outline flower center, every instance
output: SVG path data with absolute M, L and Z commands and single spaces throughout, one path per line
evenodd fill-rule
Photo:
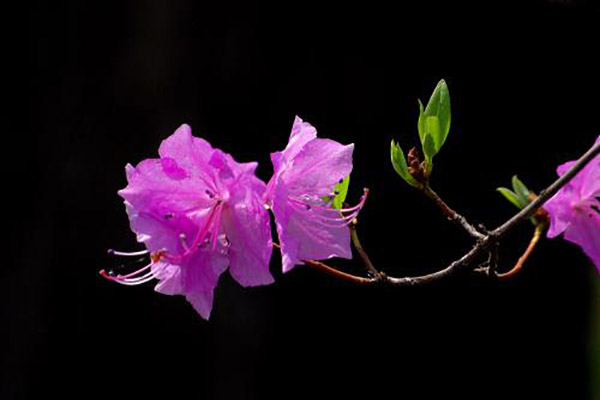
M 224 233 L 219 235 L 220 221 L 224 205 L 223 200 L 217 199 L 211 208 L 203 224 L 198 231 L 191 242 L 188 241 L 186 235 L 182 233 L 179 238 L 183 252 L 176 254 L 163 250 L 152 252 L 145 250 L 133 252 L 125 252 L 109 250 L 109 254 L 121 257 L 131 257 L 150 256 L 150 263 L 128 274 L 116 274 L 112 271 L 101 270 L 100 275 L 109 280 L 125 285 L 139 285 L 150 281 L 155 278 L 151 267 L 160 261 L 164 260 L 171 263 L 179 263 L 199 249 L 204 249 L 209 246 L 214 251 L 218 246 L 226 252 L 229 247 L 229 241 Z M 165 219 L 172 219 L 174 215 L 170 213 L 165 215 Z M 190 212 L 195 212 L 198 210 L 191 210 Z M 213 194 L 211 198 L 215 197 Z

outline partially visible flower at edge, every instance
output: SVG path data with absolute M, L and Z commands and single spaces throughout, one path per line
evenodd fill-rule
M 568 183 L 543 206 L 549 213 L 551 221 L 547 236 L 553 238 L 564 232 L 565 239 L 580 246 L 584 252 L 592 261 L 600 274 L 600 154 L 590 162 Z M 577 161 L 570 161 L 559 166 L 557 172 L 559 176 L 564 175 Z M 594 143 L 600 142 L 599 135 Z
M 367 196 L 363 196 L 360 203 L 354 207 L 338 210 L 331 206 L 331 198 L 337 194 L 333 192 L 336 184 L 349 175 L 352 169 L 352 156 L 354 145 L 343 145 L 332 140 L 317 138 L 316 129 L 296 116 L 288 144 L 283 151 L 270 154 L 275 171 L 267 186 L 265 201 L 273 210 L 281 248 L 283 271 L 287 272 L 305 260 L 321 260 L 334 257 L 351 258 L 350 233 L 347 225 L 354 219 L 364 203 Z
M 137 234 L 137 240 L 146 245 L 146 251 L 132 253 L 112 252 L 118 255 L 130 255 L 150 254 L 151 262 L 145 267 L 126 275 L 102 274 L 107 278 L 126 285 L 139 285 L 155 278 L 159 280 L 155 290 L 168 295 L 184 295 L 202 317 L 208 320 L 212 307 L 214 290 L 220 275 L 229 267 L 230 275 L 243 286 L 265 285 L 274 282 L 269 270 L 272 245 L 269 215 L 262 202 L 266 185 L 254 175 L 257 163 L 237 163 L 230 155 L 212 147 L 205 140 L 193 137 L 189 125 L 183 125 L 160 145 L 158 159 L 146 159 L 134 167 L 128 164 L 126 168 L 128 186 L 118 192 L 124 199 L 132 230 Z

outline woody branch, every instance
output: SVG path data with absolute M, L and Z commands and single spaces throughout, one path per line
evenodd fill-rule
M 492 231 L 481 233 L 463 217 L 448 207 L 437 194 L 426 185 L 421 188 L 427 197 L 431 198 L 447 217 L 461 226 L 477 241 L 470 251 L 451 263 L 445 268 L 436 272 L 424 275 L 411 277 L 392 277 L 379 271 L 371 262 L 358 240 L 355 223 L 350 227 L 353 241 L 369 273 L 369 277 L 362 277 L 346 273 L 330 267 L 323 263 L 310 260 L 304 262 L 308 265 L 314 267 L 336 277 L 365 285 L 381 284 L 396 286 L 413 286 L 426 284 L 441 280 L 466 270 L 475 270 L 477 266 L 475 262 L 485 251 L 489 253 L 487 264 L 485 269 L 489 275 L 495 276 L 495 268 L 497 261 L 497 247 L 499 240 L 520 223 L 531 216 L 546 202 L 581 171 L 594 157 L 600 153 L 600 143 L 596 143 L 584 154 L 578 160 L 569 170 L 539 194 L 539 196 L 507 221 Z

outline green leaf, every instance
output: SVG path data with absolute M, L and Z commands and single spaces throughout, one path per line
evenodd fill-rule
M 528 189 L 518 177 L 514 175 L 511 182 L 514 193 L 516 194 L 521 204 L 523 204 L 523 207 L 530 202 L 530 192 Z
M 425 142 L 424 141 L 424 137 L 426 132 L 425 126 L 425 122 L 426 118 L 424 112 L 424 108 L 422 102 L 418 99 L 419 107 L 418 130 L 419 135 L 421 143 Z
M 423 151 L 425 158 L 425 174 L 428 178 L 432 170 L 433 162 L 433 157 L 435 154 L 435 147 L 432 137 L 433 136 L 426 132 L 425 138 L 423 144 Z M 428 117 L 426 126 L 428 127 L 437 125 L 436 121 L 434 121 L 438 119 L 435 117 Z
M 435 116 L 426 117 L 425 124 L 425 137 L 423 143 L 423 151 L 425 155 L 432 159 L 437 152 L 435 141 L 435 137 L 439 136 L 440 130 L 440 126 L 439 119 Z M 431 143 L 427 143 L 429 139 Z
M 429 133 L 432 134 L 435 145 L 435 154 L 437 154 L 445 142 L 449 132 L 451 119 L 450 97 L 448 88 L 444 80 L 442 78 L 434 90 L 425 109 L 424 114 L 425 118 L 436 117 L 439 121 L 439 130 Z M 422 144 L 424 144 L 424 137 L 421 135 Z M 420 124 L 421 117 L 418 123 Z
M 512 191 L 509 189 L 502 187 L 500 187 L 496 189 L 498 191 L 507 199 L 518 208 L 522 210 L 523 206 L 519 200 L 517 194 L 516 194 Z
M 397 173 L 410 185 L 415 187 L 419 187 L 420 185 L 412 176 L 408 171 L 408 166 L 404 155 L 400 145 L 396 143 L 392 139 L 391 146 L 391 160 L 394 168 Z
M 335 209 L 341 209 L 346 198 L 349 185 L 350 175 L 348 175 L 342 180 L 334 186 L 334 193 L 335 195 L 332 202 L 332 207 Z

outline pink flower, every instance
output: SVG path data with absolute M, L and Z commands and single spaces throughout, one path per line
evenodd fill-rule
M 359 205 L 348 209 L 336 210 L 331 205 L 330 199 L 337 183 L 351 173 L 353 144 L 346 145 L 327 139 L 318 139 L 316 129 L 296 116 L 288 144 L 283 151 L 270 154 L 275 173 L 269 182 L 265 198 L 267 203 L 273 210 L 282 253 L 283 271 L 287 272 L 305 260 L 320 260 L 334 257 L 351 258 L 350 235 L 347 225 L 356 215 L 364 202 L 364 196 Z
M 551 238 L 563 233 L 565 239 L 579 245 L 592 261 L 600 273 L 600 154 L 589 163 L 566 185 L 545 204 L 544 208 L 549 212 L 551 221 L 547 236 Z M 558 176 L 562 175 L 571 168 L 575 161 L 571 161 L 561 165 L 557 169 Z M 600 136 L 596 139 L 596 143 L 600 142 Z
M 238 163 L 229 155 L 211 147 L 205 140 L 193 137 L 189 125 L 183 125 L 172 135 L 163 141 L 159 149 L 160 158 L 144 160 L 135 167 L 126 165 L 128 185 L 118 193 L 124 199 L 132 230 L 137 234 L 137 240 L 145 244 L 147 251 L 129 253 L 135 255 L 150 253 L 152 261 L 146 266 L 128 275 L 103 275 L 112 280 L 127 285 L 135 285 L 147 282 L 155 278 L 160 280 L 155 289 L 160 293 L 172 295 L 184 295 L 202 317 L 208 320 L 212 307 L 214 290 L 219 277 L 228 267 L 232 277 L 244 286 L 266 285 L 274 281 L 268 269 L 272 246 L 269 216 L 262 201 L 266 185 L 254 175 L 257 163 Z M 127 255 L 128 253 L 113 252 L 118 255 Z

